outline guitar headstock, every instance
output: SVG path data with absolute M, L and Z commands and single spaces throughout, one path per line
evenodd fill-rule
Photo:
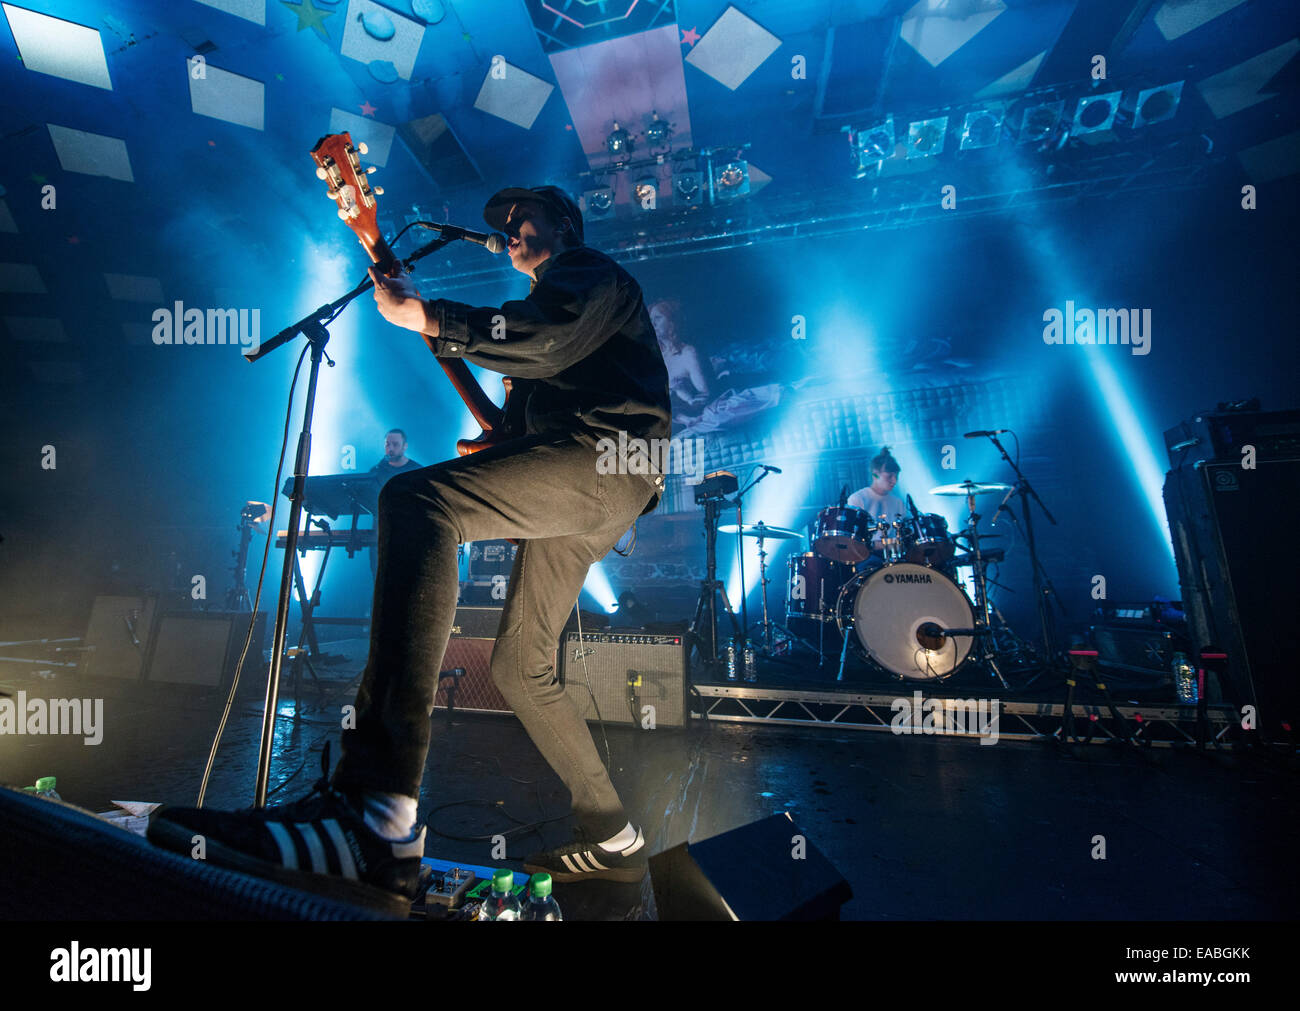
M 350 133 L 344 133 L 324 136 L 310 152 L 317 165 L 316 176 L 327 183 L 327 194 L 338 206 L 338 215 L 354 232 L 373 260 L 387 273 L 391 273 L 394 258 L 378 228 L 376 197 L 383 194 L 382 187 L 371 187 L 368 176 L 375 168 L 362 169 L 360 157 L 367 153 L 366 144 L 354 145 Z

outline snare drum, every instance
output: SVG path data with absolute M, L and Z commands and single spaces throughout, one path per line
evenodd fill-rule
M 837 562 L 852 564 L 865 560 L 873 552 L 871 543 L 875 525 L 870 515 L 863 510 L 846 507 L 828 507 L 819 513 L 814 526 L 813 546 L 818 554 Z

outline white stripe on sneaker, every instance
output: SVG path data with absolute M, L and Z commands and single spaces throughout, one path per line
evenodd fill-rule
M 272 836 L 280 851 L 281 863 L 284 867 L 294 870 L 298 869 L 298 861 L 295 847 L 287 830 L 283 825 L 277 822 L 266 821 L 265 826 Z
M 333 844 L 340 864 L 342 877 L 358 881 L 359 878 L 353 857 L 348 847 L 338 822 L 333 819 L 323 821 L 322 826 Z
M 572 857 L 566 853 L 561 858 L 567 870 L 573 873 L 587 873 L 587 868 L 581 862 L 575 853 Z
M 310 823 L 294 823 L 294 827 L 299 833 L 307 848 L 312 865 L 311 870 L 316 873 L 325 874 L 329 872 L 328 863 L 322 842 L 318 834 Z
M 636 838 L 632 845 L 621 851 L 621 856 L 628 856 L 638 851 L 644 844 L 644 839 L 641 831 L 638 827 Z
M 587 851 L 584 855 L 589 863 L 596 869 L 601 870 L 609 870 L 605 866 L 600 863 L 595 857 L 592 851 Z

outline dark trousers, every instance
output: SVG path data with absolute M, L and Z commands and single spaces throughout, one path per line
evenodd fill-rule
M 639 516 L 653 494 L 641 476 L 598 473 L 598 451 L 568 437 L 531 436 L 475 454 L 393 477 L 380 492 L 378 519 L 378 564 L 372 613 L 370 654 L 357 698 L 355 729 L 344 729 L 335 785 L 418 796 L 429 745 L 434 696 L 457 605 L 459 543 L 498 538 L 521 540 L 490 665 L 493 680 L 545 759 L 569 789 L 578 823 L 597 841 L 620 831 L 629 821 L 578 708 L 557 681 L 553 660 L 562 628 L 577 599 L 591 564 L 604 556 Z

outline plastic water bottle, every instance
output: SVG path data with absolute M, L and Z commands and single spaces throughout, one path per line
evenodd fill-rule
M 728 681 L 737 681 L 739 676 L 738 669 L 738 661 L 739 661 L 737 644 L 734 639 L 728 641 L 724 651 L 725 667 L 725 676 Z
M 1178 703 L 1188 705 L 1196 704 L 1199 700 L 1197 672 L 1184 653 L 1175 651 L 1172 658 L 1172 670 Z
M 494 871 L 491 892 L 482 902 L 478 918 L 480 920 L 520 920 L 521 905 L 513 890 L 514 873 L 507 868 Z
M 24 788 L 25 792 L 34 793 L 34 794 L 56 800 L 62 799 L 56 790 L 57 778 L 52 776 L 38 778 L 33 787 L 28 787 Z
M 523 908 L 519 919 L 527 921 L 562 921 L 562 916 L 559 907 L 552 894 L 552 877 L 546 873 L 537 873 L 532 876 L 530 883 L 529 897 Z
M 756 654 L 752 645 L 747 642 L 744 647 L 743 654 L 744 681 L 753 683 L 757 680 Z

